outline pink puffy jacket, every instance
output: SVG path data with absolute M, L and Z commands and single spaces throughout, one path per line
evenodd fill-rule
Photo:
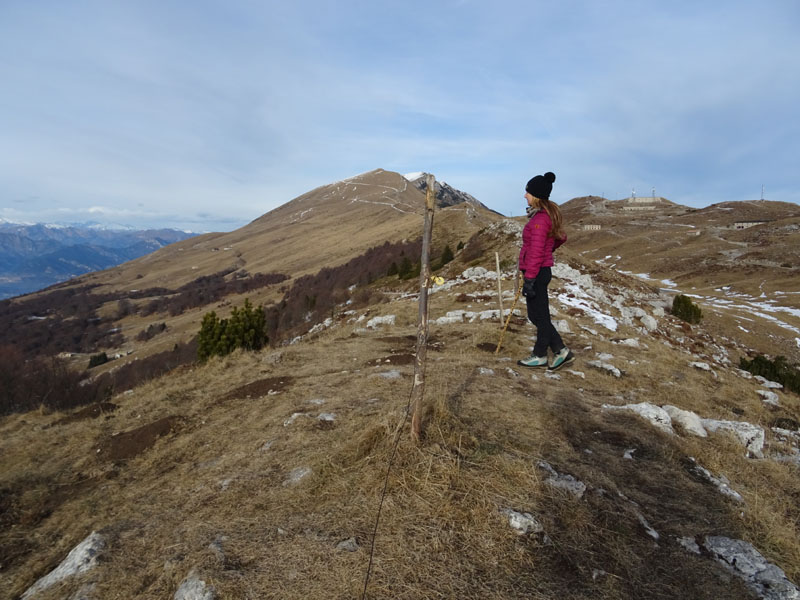
M 547 236 L 552 228 L 552 222 L 546 211 L 538 210 L 525 226 L 522 233 L 523 242 L 519 258 L 519 268 L 527 279 L 536 277 L 541 267 L 552 267 L 554 263 L 552 252 L 566 241 L 566 235 L 562 240 Z

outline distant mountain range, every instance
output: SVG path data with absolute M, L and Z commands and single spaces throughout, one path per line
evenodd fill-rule
M 106 229 L 92 224 L 67 226 L 40 224 L 18 224 L 2 221 L 0 225 L 0 300 L 38 290 L 88 272 L 106 269 L 150 253 L 164 246 L 192 237 L 196 234 L 170 229 L 144 230 L 122 229 Z

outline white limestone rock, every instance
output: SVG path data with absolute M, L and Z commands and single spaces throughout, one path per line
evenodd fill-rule
M 779 406 L 779 398 L 776 393 L 769 390 L 757 390 L 758 395 L 760 396 L 765 404 L 769 404 L 775 406 Z
M 661 407 L 670 416 L 671 420 L 679 425 L 686 431 L 694 435 L 701 437 L 707 437 L 707 432 L 702 423 L 702 419 L 694 412 L 683 410 L 671 405 L 665 405 Z
M 730 483 L 724 476 L 716 477 L 709 471 L 697 463 L 695 459 L 691 457 L 689 459 L 693 464 L 690 471 L 701 479 L 713 485 L 724 495 L 738 502 L 743 503 L 744 499 L 741 495 L 730 487 Z
M 544 481 L 548 484 L 553 487 L 565 490 L 571 494 L 577 499 L 581 499 L 587 489 L 585 484 L 571 475 L 558 473 L 550 464 L 544 461 L 539 461 L 538 466 L 549 474 L 549 477 Z
M 173 600 L 215 600 L 216 596 L 216 592 L 213 586 L 207 585 L 193 570 L 181 584 L 173 597 Z
M 354 552 L 358 551 L 360 547 L 355 537 L 352 537 L 345 540 L 340 541 L 335 548 L 339 551 Z
M 781 569 L 768 561 L 756 548 L 746 541 L 733 539 L 721 536 L 707 536 L 703 544 L 705 548 L 716 560 L 741 579 L 764 600 L 800 600 L 800 590 L 789 580 Z
M 558 320 L 552 322 L 556 330 L 561 334 L 571 334 L 572 332 L 569 325 L 568 321 L 564 320 Z
M 642 513 L 638 513 L 638 519 L 640 523 L 644 528 L 648 535 L 650 535 L 653 539 L 657 541 L 660 539 L 660 535 L 657 531 L 652 528 Z
M 33 597 L 42 591 L 69 577 L 84 573 L 96 567 L 100 556 L 106 547 L 106 540 L 102 535 L 93 531 L 89 536 L 68 553 L 67 557 L 52 571 L 37 581 L 22 594 L 22 600 L 26 600 Z
M 445 316 L 440 317 L 434 320 L 433 323 L 440 325 L 463 323 L 464 321 L 466 311 L 462 310 L 454 310 L 446 313 Z
M 476 281 L 484 279 L 491 280 L 497 280 L 497 272 L 491 271 L 479 266 L 469 268 L 462 272 L 461 278 L 468 280 Z
M 605 410 L 620 411 L 625 410 L 633 412 L 645 419 L 649 421 L 657 428 L 673 436 L 674 432 L 670 415 L 662 408 L 647 402 L 643 402 L 636 404 L 630 404 L 619 406 L 603 404 L 602 407 Z
M 616 378 L 620 378 L 622 374 L 620 370 L 614 366 L 608 363 L 602 361 L 594 360 L 592 361 L 587 361 L 587 365 L 591 367 L 599 370 L 608 372 Z
M 308 413 L 299 412 L 295 412 L 287 419 L 286 419 L 283 424 L 285 428 L 293 424 L 299 417 L 309 416 Z
M 378 327 L 383 325 L 394 326 L 396 321 L 396 315 L 387 315 L 383 316 L 378 316 L 371 319 L 367 322 L 366 327 L 369 329 L 374 329 Z
M 520 535 L 532 533 L 540 533 L 544 531 L 543 527 L 535 517 L 529 513 L 521 513 L 508 508 L 499 511 L 508 518 L 509 525 Z
M 710 372 L 712 370 L 709 364 L 704 362 L 690 362 L 689 364 L 693 367 L 700 370 L 708 371 Z
M 615 341 L 613 342 L 619 345 L 639 349 L 642 347 L 638 338 L 630 338 Z
M 287 478 L 282 485 L 286 487 L 297 485 L 300 481 L 312 473 L 312 468 L 303 466 L 305 467 L 298 467 L 292 470 L 289 474 Z
M 375 373 L 371 374 L 370 377 L 377 377 L 390 380 L 393 380 L 402 378 L 402 372 L 396 370 L 383 371 L 385 372 Z
M 308 334 L 314 334 L 319 332 L 329 327 L 333 324 L 333 320 L 330 318 L 326 318 L 325 321 L 314 326 L 308 331 Z
M 680 538 L 676 538 L 678 543 L 686 550 L 691 553 L 699 555 L 701 554 L 701 550 L 694 537 L 682 537 Z
M 768 380 L 762 376 L 754 376 L 755 379 L 765 387 L 772 389 L 783 389 L 783 385 L 779 383 Z
M 640 320 L 642 324 L 648 332 L 656 331 L 658 327 L 658 323 L 655 318 L 649 315 L 646 315 L 642 317 L 641 316 Z
M 702 424 L 708 432 L 716 432 L 720 431 L 733 433 L 737 439 L 746 449 L 749 455 L 756 458 L 763 458 L 763 449 L 765 437 L 764 431 L 761 427 L 745 422 L 717 420 L 711 419 L 702 419 Z

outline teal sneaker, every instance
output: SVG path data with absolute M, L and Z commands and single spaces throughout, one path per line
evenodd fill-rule
M 565 347 L 554 356 L 552 364 L 547 369 L 551 371 L 555 371 L 565 365 L 570 363 L 574 361 L 574 354 L 566 347 Z
M 532 355 L 526 359 L 517 361 L 518 365 L 526 367 L 547 367 L 548 363 L 547 356 L 540 357 Z

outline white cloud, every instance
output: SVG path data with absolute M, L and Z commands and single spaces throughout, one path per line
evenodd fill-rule
M 687 3 L 569 2 L 553 5 L 502 1 L 490 4 L 469 2 L 372 4 L 305 2 L 265 7 L 243 1 L 205 3 L 202 8 L 160 3 L 53 5 L 46 11 L 24 5 L 0 9 L 0 53 L 13 58 L 0 64 L 5 93 L 0 98 L 0 197 L 4 206 L 37 196 L 30 209 L 46 215 L 47 206 L 100 207 L 121 211 L 116 217 L 165 219 L 202 213 L 243 223 L 315 186 L 375 168 L 432 172 L 503 212 L 521 212 L 521 190 L 528 177 L 552 169 L 558 176 L 553 198 L 561 201 L 583 194 L 627 195 L 632 187 L 656 190 L 679 203 L 701 203 L 758 196 L 763 182 L 771 199 L 800 201 L 800 176 L 791 161 L 800 151 L 800 126 L 793 116 L 800 97 L 800 78 L 796 71 L 798 11 L 791 2 L 777 2 L 764 6 L 741 2 Z

